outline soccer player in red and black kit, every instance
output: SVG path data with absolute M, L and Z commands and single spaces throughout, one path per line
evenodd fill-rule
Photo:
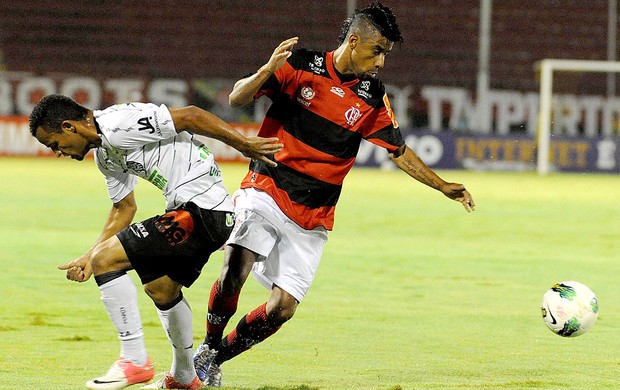
M 446 182 L 424 164 L 404 142 L 393 114 L 383 85 L 376 77 L 393 45 L 403 40 L 391 9 L 378 2 L 358 11 L 344 22 L 338 48 L 327 53 L 302 49 L 293 50 L 299 39 L 295 37 L 284 41 L 275 49 L 268 62 L 255 73 L 237 82 L 229 98 L 233 106 L 240 107 L 263 95 L 268 96 L 273 102 L 260 128 L 259 135 L 263 137 L 277 137 L 284 145 L 282 151 L 273 155 L 278 167 L 271 167 L 260 161 L 252 161 L 240 189 L 234 194 L 236 223 L 228 242 L 222 273 L 211 289 L 205 342 L 196 351 L 194 362 L 199 376 L 208 386 L 217 387 L 221 385 L 221 364 L 275 333 L 294 313 L 313 281 L 328 234 L 333 225 L 335 207 L 341 191 L 343 180 L 352 167 L 362 138 L 388 150 L 391 159 L 399 168 L 420 182 L 440 191 L 449 198 L 461 202 L 468 212 L 474 209 L 473 199 L 462 184 Z M 271 291 L 268 301 L 244 316 L 230 333 L 223 338 L 224 328 L 236 310 L 240 291 L 251 270 L 257 280 Z

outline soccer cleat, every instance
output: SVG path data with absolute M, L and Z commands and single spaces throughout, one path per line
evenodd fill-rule
M 211 363 L 207 371 L 207 376 L 204 382 L 205 387 L 215 387 L 219 388 L 222 384 L 222 371 L 221 366 L 214 363 Z
M 152 384 L 143 387 L 140 389 L 180 389 L 197 390 L 203 388 L 203 384 L 197 376 L 194 379 L 191 383 L 185 384 L 175 381 L 171 374 L 167 372 L 156 382 Z
M 86 385 L 88 389 L 95 390 L 119 390 L 134 384 L 146 382 L 153 378 L 155 372 L 152 364 L 150 358 L 147 358 L 147 362 L 142 366 L 137 365 L 130 361 L 122 357 L 113 364 L 105 375 L 88 381 Z
M 193 357 L 194 364 L 198 378 L 203 382 L 207 378 L 208 370 L 213 360 L 217 354 L 217 351 L 214 349 L 210 349 L 207 344 L 200 344 L 195 353 Z

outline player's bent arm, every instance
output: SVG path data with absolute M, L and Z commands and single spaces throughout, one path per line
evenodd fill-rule
M 466 211 L 473 211 L 475 206 L 473 199 L 469 193 L 462 184 L 456 183 L 450 183 L 443 180 L 420 159 L 414 151 L 404 144 L 403 146 L 396 151 L 389 154 L 390 159 L 403 171 L 418 181 L 430 187 L 438 190 L 448 197 L 463 204 Z
M 97 243 L 101 242 L 114 235 L 130 225 L 137 211 L 137 204 L 136 204 L 134 192 L 132 191 L 120 201 L 116 203 L 114 203 L 110 211 L 102 232 Z
M 98 244 L 113 236 L 131 224 L 136 213 L 137 209 L 134 192 L 132 191 L 120 201 L 113 204 L 100 235 L 93 246 L 91 248 L 88 253 L 89 255 Z
M 272 73 L 265 67 L 261 67 L 258 72 L 237 81 L 234 86 L 232 91 L 229 96 L 229 103 L 232 107 L 239 108 L 251 103 L 254 99 L 254 97 L 260 88 L 271 75 Z
M 256 94 L 262 86 L 276 70 L 280 69 L 291 55 L 293 47 L 298 43 L 298 37 L 292 37 L 281 42 L 274 50 L 267 63 L 260 68 L 256 73 L 240 80 L 235 83 L 233 90 L 229 96 L 229 104 L 233 107 L 242 107 L 252 102 Z
M 171 109 L 170 112 L 177 132 L 186 131 L 196 134 L 216 139 L 227 144 L 236 149 L 247 157 L 260 160 L 273 167 L 277 164 L 266 156 L 279 152 L 282 148 L 282 144 L 276 143 L 278 138 L 247 137 L 235 130 L 227 123 L 215 115 L 203 109 L 193 106 L 182 107 L 184 108 Z

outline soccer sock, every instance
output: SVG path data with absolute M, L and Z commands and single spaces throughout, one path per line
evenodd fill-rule
M 233 316 L 237 309 L 240 292 L 228 297 L 222 295 L 219 288 L 219 280 L 216 280 L 212 287 L 209 300 L 208 309 L 208 313 L 206 323 L 206 332 L 207 332 L 204 343 L 208 345 L 210 349 L 218 349 L 223 337 L 223 333 L 231 317 Z
M 108 312 L 110 318 L 116 327 L 121 343 L 121 357 L 129 360 L 138 365 L 144 365 L 148 359 L 144 341 L 144 335 L 138 305 L 138 301 L 137 290 L 130 276 L 124 272 L 114 272 L 98 275 L 95 279 L 101 291 L 101 299 Z
M 219 365 L 249 349 L 254 345 L 259 343 L 275 333 L 281 328 L 282 324 L 271 321 L 268 317 L 266 311 L 266 303 L 265 303 L 244 316 L 239 322 L 234 330 L 223 339 L 217 355 L 214 360 L 214 363 Z
M 163 327 L 172 346 L 173 356 L 173 360 L 170 372 L 176 382 L 185 383 L 190 383 L 196 377 L 196 373 L 193 362 L 193 340 L 192 313 L 189 305 L 181 293 L 178 298 L 166 306 L 156 305 L 158 314 Z

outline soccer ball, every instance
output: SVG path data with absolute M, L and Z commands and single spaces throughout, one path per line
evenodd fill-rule
M 590 288 L 580 282 L 574 281 L 565 281 L 554 284 L 550 289 L 545 292 L 542 302 L 542 316 L 545 323 L 550 330 L 559 335 L 565 337 L 574 337 L 585 333 L 593 326 L 596 321 L 598 313 L 598 302 L 596 296 Z

